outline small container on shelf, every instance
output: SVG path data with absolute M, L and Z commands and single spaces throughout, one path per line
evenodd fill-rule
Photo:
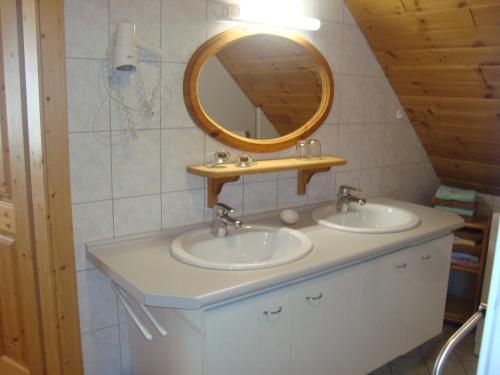
M 321 158 L 321 142 L 317 139 L 309 139 L 307 142 L 307 157 L 308 159 L 312 159 Z
M 296 147 L 295 158 L 298 159 L 306 159 L 308 155 L 308 148 L 307 144 L 305 140 L 299 140 L 298 142 L 297 140 Z

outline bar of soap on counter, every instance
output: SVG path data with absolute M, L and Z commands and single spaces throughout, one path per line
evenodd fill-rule
M 297 223 L 299 219 L 299 215 L 298 212 L 292 209 L 285 209 L 281 211 L 280 216 L 281 221 L 285 224 L 289 224 L 289 225 Z

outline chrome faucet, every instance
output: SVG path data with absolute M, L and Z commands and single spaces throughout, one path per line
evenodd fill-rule
M 352 195 L 351 196 L 351 192 L 361 192 L 361 189 L 356 188 L 348 185 L 341 185 L 337 194 L 337 211 L 347 212 L 349 208 L 349 203 L 353 202 L 357 203 L 362 206 L 366 204 L 366 199 L 359 198 Z
M 241 221 L 230 216 L 228 216 L 236 211 L 234 209 L 222 203 L 216 203 L 213 208 L 213 215 L 212 234 L 217 237 L 225 237 L 227 234 L 227 226 L 229 225 L 233 226 L 237 229 L 241 228 L 243 224 Z

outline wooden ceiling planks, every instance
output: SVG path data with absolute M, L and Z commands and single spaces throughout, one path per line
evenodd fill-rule
M 437 172 L 443 183 L 475 189 L 481 192 L 500 195 L 500 0 L 347 0 L 348 5 L 390 81 L 424 145 Z
M 321 102 L 322 90 L 322 83 L 318 72 L 317 63 L 311 59 L 307 50 L 300 45 L 288 39 L 267 35 L 261 35 L 255 37 L 243 39 L 224 48 L 216 55 L 222 64 L 255 107 L 260 107 L 279 135 L 286 135 L 300 127 L 310 119 L 317 111 Z

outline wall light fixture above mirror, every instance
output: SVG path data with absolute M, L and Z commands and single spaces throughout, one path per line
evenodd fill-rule
M 222 7 L 222 17 L 228 20 L 258 23 L 296 29 L 316 31 L 321 27 L 321 21 L 318 19 L 304 16 L 288 11 L 287 7 L 282 4 L 279 6 L 266 6 L 263 10 L 261 6 L 241 5 L 233 5 Z
M 325 58 L 309 41 L 295 31 L 260 26 L 250 27 L 246 26 L 234 28 L 217 35 L 199 47 L 188 62 L 184 79 L 184 100 L 193 120 L 208 134 L 219 141 L 234 148 L 255 152 L 274 152 L 294 145 L 297 140 L 306 138 L 322 124 L 328 115 L 333 101 L 333 77 Z

